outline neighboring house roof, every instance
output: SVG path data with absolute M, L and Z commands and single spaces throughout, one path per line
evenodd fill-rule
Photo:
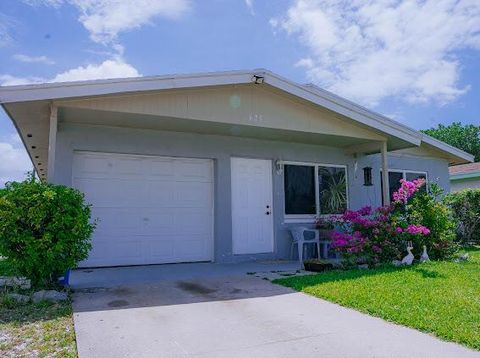
M 449 167 L 450 180 L 458 180 L 467 179 L 480 178 L 480 162 L 474 162 L 476 163 L 471 163 L 453 166 Z
M 15 116 L 18 111 L 23 116 L 29 116 L 39 121 L 48 119 L 49 104 L 57 100 L 119 94 L 129 94 L 172 89 L 181 89 L 228 85 L 250 84 L 255 83 L 272 87 L 283 92 L 346 117 L 356 123 L 388 136 L 389 149 L 393 150 L 424 145 L 433 147 L 436 151 L 441 153 L 449 158 L 450 163 L 463 163 L 473 161 L 473 156 L 439 141 L 377 113 L 315 86 L 298 84 L 264 69 L 258 69 L 247 71 L 239 71 L 217 72 L 181 75 L 175 75 L 69 82 L 0 87 L 0 102 L 13 121 L 24 140 L 22 130 L 18 127 Z M 44 136 L 42 146 L 48 149 L 48 135 Z M 36 103 L 38 107 L 28 107 L 27 103 Z M 18 107 L 19 103 L 26 103 L 23 109 Z M 17 112 L 13 112 L 10 107 L 14 107 Z

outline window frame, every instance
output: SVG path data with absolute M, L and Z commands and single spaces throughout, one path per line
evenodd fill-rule
M 318 176 L 318 168 L 321 167 L 343 168 L 345 170 L 346 198 L 346 207 L 349 208 L 349 190 L 348 169 L 348 165 L 340 164 L 334 164 L 311 162 L 283 161 L 281 163 L 283 167 L 286 165 L 309 166 L 314 168 L 315 196 L 316 214 L 286 214 L 285 178 L 285 170 L 282 171 L 283 183 L 283 207 L 284 223 L 311 223 L 315 222 L 316 218 L 330 216 L 336 214 L 321 214 L 320 211 L 319 185 Z

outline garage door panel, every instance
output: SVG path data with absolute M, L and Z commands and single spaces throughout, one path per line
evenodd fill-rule
M 142 242 L 134 239 L 136 237 L 117 237 L 112 240 L 93 241 L 93 247 L 88 260 L 90 266 L 98 266 L 119 265 L 127 263 L 130 264 L 142 264 L 144 259 L 143 257 Z M 113 250 L 115 251 L 115 255 L 110 255 Z
M 193 260 L 207 254 L 208 249 L 205 244 L 205 240 L 206 236 L 202 235 L 190 235 L 188 239 L 182 240 L 175 240 L 175 250 L 179 255 L 179 256 L 183 257 L 187 259 Z
M 119 158 L 111 161 L 111 176 L 121 179 L 132 178 L 137 178 L 141 177 L 144 172 L 144 160 L 140 158 Z
M 74 177 L 100 178 L 104 178 L 109 176 L 111 171 L 111 166 L 104 156 L 83 155 L 82 157 L 75 156 L 73 163 L 74 173 Z
M 144 220 L 145 226 L 145 233 L 153 234 L 155 235 L 170 234 L 174 232 L 176 228 L 175 225 L 175 211 L 170 209 L 164 210 L 166 209 L 145 209 L 144 212 L 145 216 Z
M 185 182 L 176 182 L 174 193 L 175 193 L 175 199 L 176 206 L 191 207 L 204 208 L 211 205 L 210 200 L 212 196 L 212 183 Z
M 148 170 L 146 171 L 152 179 L 162 179 L 162 178 L 166 180 L 172 178 L 174 175 L 174 162 L 170 159 L 164 159 L 158 158 L 160 159 L 152 159 L 149 161 Z
M 147 191 L 144 184 L 141 180 L 96 179 L 84 178 L 75 178 L 76 187 L 81 191 L 85 193 L 86 201 L 97 207 L 138 207 L 143 199 L 147 197 Z
M 177 209 L 175 217 L 175 226 L 178 232 L 184 234 L 188 233 L 189 234 L 195 233 L 204 234 L 211 234 L 212 228 L 210 219 L 212 214 L 201 211 L 188 209 Z
M 155 207 L 170 207 L 174 205 L 175 193 L 175 183 L 171 181 L 172 179 L 169 181 L 148 181 L 143 184 L 147 186 L 148 196 L 148 206 Z
M 212 182 L 211 171 L 211 162 L 208 160 L 198 160 L 180 159 L 175 162 L 175 175 L 179 180 L 186 181 L 192 181 L 199 182 L 197 181 Z
M 176 254 L 175 249 L 175 242 L 170 238 L 166 240 L 160 240 L 156 237 L 150 237 L 150 240 L 145 241 L 145 248 L 146 250 L 145 255 L 146 259 L 146 263 L 171 262 L 177 262 Z
M 139 233 L 142 229 L 142 219 L 137 210 L 128 208 L 110 208 L 92 207 L 92 217 L 99 218 L 95 232 L 96 236 L 101 235 L 134 235 Z
M 92 217 L 100 219 L 93 235 L 93 248 L 89 258 L 80 265 L 84 267 L 200 261 L 212 260 L 213 248 L 213 166 L 212 160 L 122 155 L 99 153 L 83 153 L 79 152 L 74 155 L 73 185 L 86 194 L 86 201 L 92 204 Z

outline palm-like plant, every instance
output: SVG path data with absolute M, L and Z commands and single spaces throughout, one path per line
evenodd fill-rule
M 321 212 L 331 214 L 342 213 L 346 208 L 347 197 L 346 196 L 346 177 L 344 171 L 331 173 L 329 169 L 323 168 L 319 168 L 319 175 L 321 178 L 322 188 L 320 192 L 321 204 Z

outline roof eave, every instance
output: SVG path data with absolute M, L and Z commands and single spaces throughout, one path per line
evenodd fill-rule
M 327 91 L 314 87 L 300 85 L 268 71 L 264 71 L 265 76 L 265 83 L 316 104 L 353 119 L 365 125 L 401 139 L 415 146 L 420 146 L 422 137 L 421 133 L 381 115 Z
M 474 157 L 467 153 L 428 136 L 363 107 L 315 86 L 306 86 L 300 85 L 264 69 L 247 70 L 216 72 L 182 75 L 173 75 L 116 79 L 40 84 L 0 87 L 0 103 L 5 104 L 10 103 L 96 96 L 123 93 L 130 93 L 168 89 L 202 87 L 224 85 L 247 84 L 252 83 L 252 76 L 259 75 L 264 76 L 264 83 L 279 89 L 285 92 L 343 115 L 371 128 L 402 140 L 407 144 L 413 146 L 420 146 L 422 141 L 450 155 L 458 163 L 472 162 Z
M 474 156 L 466 152 L 434 138 L 425 134 L 422 134 L 422 142 L 432 146 L 448 154 L 454 159 L 456 164 L 460 164 L 474 162 Z
M 252 71 L 230 71 L 226 72 L 215 72 L 187 75 L 174 75 L 110 79 L 36 84 L 12 86 L 0 86 L 0 103 L 4 104 L 18 102 L 49 100 L 113 94 L 151 91 L 167 89 L 200 87 L 224 85 L 244 84 L 252 82 Z

